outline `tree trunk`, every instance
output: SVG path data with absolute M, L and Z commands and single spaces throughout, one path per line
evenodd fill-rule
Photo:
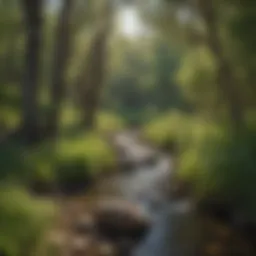
M 103 28 L 98 31 L 92 43 L 92 48 L 90 49 L 89 62 L 89 66 L 87 72 L 86 71 L 87 78 L 82 95 L 83 120 L 83 124 L 85 128 L 90 129 L 94 128 L 95 124 L 95 118 L 99 103 L 102 85 L 103 85 L 105 72 L 104 73 L 106 58 L 106 43 L 107 35 Z
M 77 80 L 76 85 L 79 95 L 80 107 L 81 105 L 83 116 L 83 126 L 87 129 L 94 129 L 95 123 L 96 113 L 98 109 L 105 74 L 106 62 L 106 58 L 107 42 L 109 33 L 111 29 L 111 25 L 113 12 L 113 7 L 110 1 L 106 1 L 104 6 L 102 15 L 99 18 L 99 22 L 98 27 L 92 41 L 89 56 L 84 63 Z
M 224 54 L 220 38 L 218 34 L 217 20 L 216 13 L 213 0 L 197 0 L 198 8 L 201 15 L 205 23 L 207 31 L 207 44 L 213 55 L 217 64 L 217 71 L 218 79 L 217 83 L 224 97 L 228 104 L 229 111 L 232 123 L 235 129 L 240 129 L 244 124 L 244 113 L 242 101 L 238 89 L 238 85 L 231 68 L 230 64 Z
M 39 76 L 40 66 L 39 68 L 40 60 L 40 53 L 42 30 L 42 0 L 22 0 L 22 6 L 23 6 L 26 29 L 27 33 L 27 37 L 25 61 L 24 82 L 22 90 L 23 102 L 23 123 L 22 128 L 25 139 L 29 142 L 32 142 L 38 139 L 39 133 L 39 124 L 38 119 L 39 113 L 38 98 Z
M 66 84 L 66 76 L 71 47 L 70 37 L 71 29 L 71 22 L 72 8 L 74 4 L 74 0 L 64 0 L 62 9 L 60 12 L 57 28 L 56 35 L 56 39 L 54 53 L 54 59 L 52 79 L 51 94 L 51 110 L 48 117 L 48 130 L 51 136 L 56 136 L 58 132 L 59 124 L 61 113 L 61 104 L 65 94 Z

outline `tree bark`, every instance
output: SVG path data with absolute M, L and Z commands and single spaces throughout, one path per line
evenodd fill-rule
M 64 0 L 62 9 L 60 12 L 56 33 L 56 38 L 54 52 L 54 60 L 52 77 L 51 96 L 50 94 L 51 102 L 51 110 L 48 117 L 48 123 L 47 125 L 49 130 L 50 136 L 56 136 L 58 132 L 59 125 L 61 113 L 61 104 L 63 99 L 65 95 L 66 83 L 66 76 L 71 48 L 71 35 L 70 37 L 71 29 L 71 19 L 74 2 L 73 0 Z
M 98 109 L 103 83 L 104 83 L 107 53 L 106 54 L 108 36 L 111 29 L 112 14 L 112 6 L 110 2 L 106 2 L 106 4 L 103 9 L 103 15 L 99 18 L 100 20 L 98 27 L 92 41 L 89 56 L 84 63 L 77 80 L 76 85 L 77 89 L 79 93 L 79 97 L 80 105 L 82 109 L 83 119 L 83 127 L 87 129 L 94 129 L 95 123 L 96 113 Z
M 106 58 L 106 41 L 107 37 L 105 29 L 101 29 L 97 32 L 93 41 L 92 46 L 89 57 L 89 66 L 87 72 L 87 78 L 82 95 L 83 120 L 83 124 L 86 129 L 93 129 L 95 125 L 95 118 L 99 103 L 101 91 L 104 81 L 105 71 L 104 73 Z
M 24 13 L 24 17 L 27 34 L 27 39 L 25 51 L 25 61 L 24 82 L 22 90 L 23 104 L 23 119 L 22 130 L 26 141 L 32 142 L 38 139 L 39 133 L 39 125 L 38 118 L 39 114 L 38 97 L 39 78 L 40 64 L 40 52 L 42 32 L 42 0 L 22 0 L 22 5 Z
M 220 92 L 222 92 L 224 99 L 228 102 L 228 106 L 231 119 L 234 128 L 239 129 L 244 125 L 244 111 L 242 101 L 240 97 L 238 89 L 238 85 L 229 62 L 225 56 L 219 35 L 218 34 L 218 27 L 217 22 L 216 11 L 213 0 L 196 0 L 198 7 L 200 13 L 206 26 L 207 32 L 207 44 L 215 59 L 217 66 L 217 74 L 218 78 L 217 83 L 219 86 Z

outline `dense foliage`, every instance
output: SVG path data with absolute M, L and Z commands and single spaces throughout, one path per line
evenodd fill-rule
M 172 25 L 171 33 L 183 31 L 185 33 L 177 33 L 177 39 L 182 41 L 192 35 L 194 40 L 187 40 L 187 46 L 176 75 L 177 81 L 187 99 L 192 105 L 194 110 L 192 114 L 176 113 L 167 114 L 160 118 L 155 119 L 145 126 L 145 135 L 149 140 L 166 149 L 166 145 L 176 145 L 178 157 L 177 175 L 192 183 L 196 197 L 199 201 L 213 199 L 227 203 L 247 220 L 256 221 L 254 197 L 255 193 L 255 160 L 253 156 L 256 152 L 255 143 L 256 134 L 255 125 L 255 97 L 254 84 L 255 76 L 251 71 L 255 64 L 253 41 L 255 37 L 251 31 L 252 25 L 255 18 L 255 4 L 249 1 L 240 2 L 236 1 L 203 1 L 197 0 L 193 6 L 188 2 L 163 1 L 165 5 L 175 11 L 191 10 L 192 16 L 188 17 L 189 22 L 180 23 L 180 19 L 175 19 L 160 8 L 153 21 L 154 26 L 158 27 L 169 37 L 166 26 L 159 25 L 159 21 L 164 20 Z
M 0 233 L 0 248 L 9 256 L 40 255 L 35 252 L 53 218 L 54 207 L 49 203 L 37 198 L 34 194 L 40 191 L 55 193 L 70 192 L 79 188 L 85 189 L 95 179 L 103 173 L 115 171 L 117 163 L 116 155 L 106 139 L 107 135 L 120 131 L 128 125 L 141 125 L 144 137 L 162 149 L 170 151 L 178 157 L 177 175 L 193 185 L 193 192 L 198 201 L 212 198 L 226 202 L 247 218 L 256 222 L 255 186 L 256 122 L 255 100 L 256 96 L 255 82 L 256 54 L 254 26 L 256 18 L 256 4 L 252 1 L 217 1 L 212 0 L 180 1 L 169 0 L 143 1 L 122 1 L 117 5 L 107 1 L 85 1 L 1 0 L 0 5 L 0 149 Z M 142 16 L 141 25 L 148 33 L 125 35 L 114 26 L 120 21 L 115 19 L 123 7 L 131 13 L 135 10 Z

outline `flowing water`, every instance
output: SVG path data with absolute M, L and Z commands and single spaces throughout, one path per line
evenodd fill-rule
M 91 198 L 93 203 L 97 199 L 101 199 L 117 197 L 140 206 L 152 219 L 152 227 L 141 243 L 132 250 L 132 256 L 210 256 L 247 256 L 255 255 L 245 239 L 228 227 L 211 219 L 202 222 L 202 216 L 199 217 L 192 199 L 191 198 L 171 199 L 170 194 L 172 181 L 175 173 L 175 167 L 170 156 L 158 152 L 146 145 L 139 140 L 137 135 L 131 132 L 124 132 L 116 135 L 111 139 L 118 152 L 122 168 L 119 172 L 100 179 L 89 192 L 86 196 L 86 200 L 82 197 L 78 204 L 84 206 L 88 207 L 89 203 L 87 197 Z M 74 211 L 77 199 L 71 199 L 71 204 L 62 211 L 73 220 L 77 218 Z M 67 253 L 68 250 L 62 246 L 65 253 L 61 254 L 70 256 L 77 255 L 83 255 L 94 256 L 95 254 L 85 253 L 79 254 Z M 67 237 L 64 243 L 68 247 L 73 235 L 71 233 L 71 237 Z M 68 213 L 70 209 L 72 213 Z M 111 253 L 107 255 L 115 255 Z
M 159 153 L 138 141 L 136 135 L 129 133 L 123 133 L 118 135 L 114 139 L 114 143 L 117 148 L 121 149 L 123 160 L 134 164 L 129 169 L 111 177 L 106 178 L 97 184 L 92 192 L 101 195 L 116 195 L 140 205 L 149 214 L 153 221 L 153 225 L 149 233 L 144 240 L 133 252 L 133 256 L 154 256 L 158 255 L 165 256 L 174 255 L 179 256 L 196 255 L 196 251 L 198 246 L 198 229 L 197 216 L 191 199 L 183 199 L 179 201 L 174 201 L 170 200 L 170 187 L 173 171 L 172 161 L 170 157 Z M 146 161 L 147 157 L 148 159 L 156 157 L 154 161 Z

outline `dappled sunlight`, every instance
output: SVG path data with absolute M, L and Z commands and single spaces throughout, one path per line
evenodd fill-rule
M 149 29 L 145 24 L 141 17 L 139 12 L 135 6 L 124 6 L 126 7 L 122 7 L 118 10 L 117 19 L 117 31 L 129 39 L 136 39 L 148 36 L 153 32 L 149 30 Z
M 255 171 L 256 137 L 255 85 L 256 53 L 255 41 L 256 1 L 170 0 L 1 0 L 0 5 L 0 160 L 0 256 L 221 256 L 256 256 L 256 175 Z

